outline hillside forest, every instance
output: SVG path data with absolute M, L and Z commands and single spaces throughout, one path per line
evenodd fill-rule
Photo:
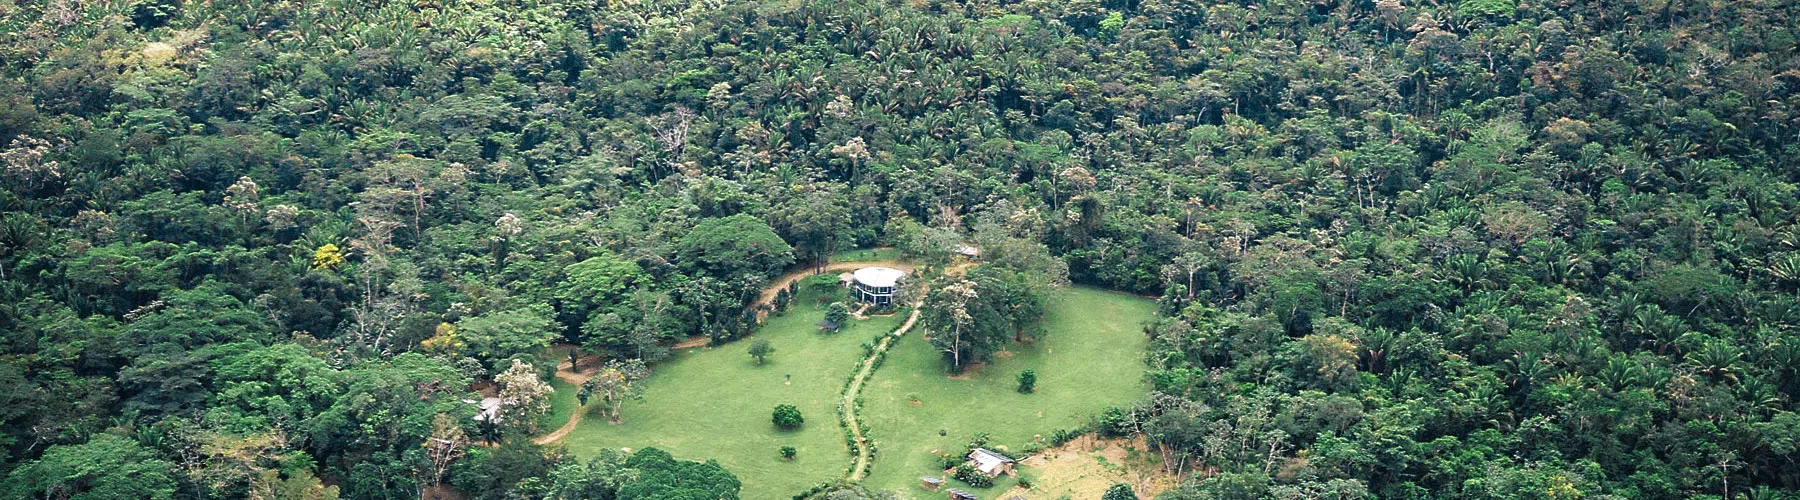
M 759 319 L 758 295 L 775 277 L 853 249 L 892 247 L 923 267 L 945 269 L 965 242 L 983 251 L 966 278 L 915 290 L 928 307 L 925 328 L 968 326 L 969 344 L 945 350 L 944 371 L 955 372 L 1031 330 L 1048 288 L 1069 283 L 1155 298 L 1140 400 L 1094 416 L 1086 432 L 1142 439 L 1180 484 L 1156 499 L 1319 498 L 1797 498 L 1800 470 L 1800 3 L 1781 0 L 607 0 L 0 0 L 0 499 L 401 499 L 435 492 L 477 499 L 738 499 L 739 479 L 719 464 L 651 449 L 579 455 L 534 443 L 559 344 L 606 357 L 619 377 L 616 398 L 691 337 L 743 351 Z M 796 493 L 836 499 L 889 498 L 894 494 L 848 484 Z M 495 393 L 514 404 L 484 422 L 471 401 Z

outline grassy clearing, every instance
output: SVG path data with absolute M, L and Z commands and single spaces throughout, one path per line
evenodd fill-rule
M 1012 346 L 1011 356 L 1003 355 L 965 378 L 952 379 L 944 375 L 943 364 L 920 330 L 910 333 L 889 351 L 888 358 L 863 391 L 863 417 L 879 447 L 873 469 L 865 483 L 875 488 L 892 490 L 910 498 L 938 498 L 943 493 L 926 493 L 917 486 L 919 476 L 942 474 L 936 452 L 960 452 L 978 432 L 989 433 L 991 448 L 1018 451 L 1032 446 L 1039 435 L 1047 442 L 1055 430 L 1077 427 L 1108 406 L 1131 402 L 1147 390 L 1142 381 L 1145 338 L 1140 326 L 1154 316 L 1154 303 L 1144 299 L 1088 288 L 1072 288 L 1056 294 L 1047 304 L 1047 337 L 1029 346 Z M 1039 379 L 1035 394 L 1017 394 L 1015 377 L 1024 369 L 1035 369 Z M 1014 485 L 1015 481 L 1002 476 L 994 488 L 976 491 L 984 497 L 996 495 Z
M 761 367 L 745 352 L 750 343 L 742 340 L 721 346 L 682 350 L 670 360 L 654 366 L 643 401 L 629 402 L 623 407 L 623 423 L 614 425 L 592 414 L 565 440 L 568 450 L 582 458 L 601 448 L 660 448 L 681 459 L 700 460 L 715 459 L 743 481 L 742 498 L 786 498 L 819 483 L 841 477 L 851 458 L 836 419 L 836 399 L 864 353 L 862 344 L 897 327 L 904 317 L 898 315 L 853 322 L 837 335 L 822 335 L 814 324 L 823 319 L 824 310 L 805 294 L 786 315 L 770 317 L 753 338 L 768 339 L 777 350 Z M 784 403 L 798 406 L 807 421 L 802 430 L 781 432 L 769 422 L 773 406 Z M 778 456 L 780 446 L 795 446 L 799 452 L 797 459 L 787 462 Z
M 556 430 L 567 422 L 578 406 L 577 395 L 579 388 L 555 377 L 551 377 L 550 384 L 554 390 L 550 397 L 551 406 L 550 411 L 538 420 L 538 433 L 545 433 Z
M 898 249 L 890 248 L 876 248 L 874 249 L 860 249 L 844 251 L 832 254 L 830 258 L 831 262 L 889 261 L 901 260 L 902 254 Z

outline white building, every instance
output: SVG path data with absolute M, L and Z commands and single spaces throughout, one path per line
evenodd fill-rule
M 906 272 L 897 269 L 885 267 L 869 267 L 860 269 L 853 273 L 850 285 L 852 295 L 860 301 L 878 305 L 890 305 L 899 290 L 901 280 Z

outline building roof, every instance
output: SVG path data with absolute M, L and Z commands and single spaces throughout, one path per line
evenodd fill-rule
M 1015 462 L 1008 457 L 984 448 L 978 448 L 970 452 L 968 458 L 975 463 L 978 470 L 984 474 L 993 475 L 998 473 L 1003 465 L 1011 464 Z
M 498 413 L 503 401 L 497 397 L 488 397 L 483 399 L 479 403 L 479 410 L 473 419 L 477 421 L 485 421 L 497 423 Z
M 867 267 L 855 271 L 853 275 L 856 281 L 864 286 L 877 287 L 892 287 L 896 286 L 900 278 L 904 276 L 904 271 L 886 267 Z
M 978 497 L 975 494 L 958 488 L 948 488 L 946 490 L 952 498 L 964 498 L 973 499 Z
M 838 322 L 834 322 L 829 320 L 823 320 L 815 324 L 820 328 L 827 330 L 838 330 L 841 326 Z
M 978 257 L 980 254 L 980 248 L 973 245 L 967 244 L 960 244 L 955 249 L 955 253 L 968 257 Z

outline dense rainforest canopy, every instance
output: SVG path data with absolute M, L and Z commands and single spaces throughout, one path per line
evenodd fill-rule
M 552 342 L 654 363 L 690 335 L 728 341 L 751 333 L 758 291 L 779 271 L 850 248 L 890 245 L 931 260 L 965 240 L 1074 282 L 1162 298 L 1162 319 L 1147 328 L 1150 397 L 1097 418 L 1096 431 L 1144 435 L 1185 483 L 1158 498 L 1573 498 L 1792 497 L 1800 472 L 1800 4 L 1786 1 L 1386 0 L 665 1 L 0 0 L 0 498 L 414 498 L 438 484 L 481 498 L 736 498 L 738 481 L 716 465 L 679 461 L 655 450 L 577 460 L 531 445 L 529 417 L 475 426 L 472 387 L 501 381 L 503 396 L 529 398 Z M 982 282 L 1020 281 L 996 267 Z

